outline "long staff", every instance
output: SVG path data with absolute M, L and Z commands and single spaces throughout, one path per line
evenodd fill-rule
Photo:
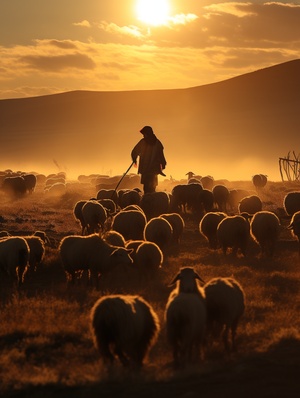
M 117 189 L 126 175 L 129 171 L 135 162 L 133 161 L 123 175 L 119 181 L 116 187 L 115 188 L 113 193 L 111 197 L 112 197 L 112 199 L 115 194 L 117 190 Z

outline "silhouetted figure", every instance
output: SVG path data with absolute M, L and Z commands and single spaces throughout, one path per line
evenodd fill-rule
M 164 148 L 161 142 L 157 138 L 153 132 L 152 128 L 149 126 L 144 126 L 140 131 L 141 134 L 143 134 L 143 138 L 139 141 L 133 149 L 131 153 L 132 160 L 136 164 L 138 155 L 139 157 L 139 161 L 138 174 L 141 174 L 141 183 L 144 187 L 144 193 L 148 193 L 155 192 L 156 188 L 158 184 L 158 174 L 165 176 L 162 170 L 165 169 L 166 164 L 166 160 L 163 152 Z

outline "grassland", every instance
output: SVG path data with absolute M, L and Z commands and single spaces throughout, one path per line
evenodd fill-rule
M 63 236 L 80 233 L 80 226 L 73 217 L 72 210 L 77 200 L 95 196 L 94 188 L 87 184 L 71 184 L 62 197 L 48 198 L 39 187 L 33 195 L 11 202 L 5 195 L 0 195 L 0 229 L 8 230 L 12 235 L 25 235 L 38 230 L 46 231 L 51 241 L 51 246 L 47 246 L 45 258 L 33 278 L 18 292 L 14 291 L 0 279 L 0 389 L 2 397 L 116 397 L 214 397 L 218 395 L 240 397 L 298 397 L 300 393 L 300 262 L 298 254 L 298 243 L 286 228 L 289 221 L 282 208 L 284 195 L 289 191 L 298 189 L 297 183 L 269 182 L 260 195 L 265 209 L 276 211 L 281 217 L 282 228 L 279 242 L 274 257 L 270 259 L 261 257 L 259 248 L 254 242 L 250 242 L 247 257 L 240 255 L 235 258 L 210 249 L 198 229 L 198 221 L 188 216 L 178 255 L 171 255 L 165 262 L 159 279 L 142 285 L 133 274 L 115 276 L 102 283 L 102 292 L 90 289 L 83 285 L 68 289 L 57 251 L 58 243 Z M 165 306 L 170 289 L 168 284 L 180 266 L 194 266 L 204 280 L 219 276 L 233 276 L 243 285 L 246 296 L 246 310 L 239 327 L 237 336 L 238 352 L 229 356 L 225 354 L 222 344 L 216 343 L 206 350 L 205 358 L 201 364 L 179 371 L 173 371 L 171 352 L 166 340 L 163 316 Z M 160 319 L 161 329 L 158 341 L 150 353 L 140 374 L 131 374 L 118 367 L 113 375 L 107 375 L 92 342 L 89 316 L 91 307 L 101 294 L 118 292 L 140 294 L 152 304 Z M 253 189 L 250 182 L 226 182 L 231 187 Z M 165 184 L 158 187 L 169 190 L 171 185 Z

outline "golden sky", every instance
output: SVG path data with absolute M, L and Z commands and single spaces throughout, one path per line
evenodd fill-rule
M 242 2 L 178 0 L 27 0 L 0 0 L 0 98 L 28 97 L 74 90 L 119 91 L 127 90 L 162 89 L 190 87 L 212 83 L 262 68 L 298 58 L 300 47 L 300 1 L 282 1 L 274 2 L 254 1 Z

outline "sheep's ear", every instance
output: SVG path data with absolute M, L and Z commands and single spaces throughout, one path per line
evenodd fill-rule
M 195 279 L 196 279 L 200 280 L 204 285 L 205 283 L 205 281 L 200 277 L 198 273 L 195 272 Z
M 292 223 L 288 225 L 287 228 L 288 229 L 293 229 L 294 226 L 293 223 Z
M 178 273 L 174 278 L 168 285 L 168 286 L 172 286 L 173 285 L 178 281 L 180 280 L 180 273 Z

